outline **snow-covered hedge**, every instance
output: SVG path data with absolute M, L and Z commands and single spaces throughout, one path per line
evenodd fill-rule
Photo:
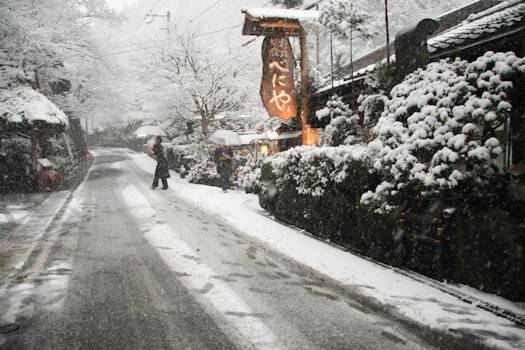
M 267 162 L 271 162 L 272 168 L 276 178 L 276 184 L 278 188 L 282 188 L 287 183 L 292 183 L 299 194 L 304 195 L 308 195 L 316 197 L 323 196 L 328 189 L 333 189 L 336 184 L 341 184 L 346 181 L 351 181 L 350 177 L 357 167 L 367 166 L 366 145 L 349 146 L 310 148 L 305 146 L 293 148 L 284 152 L 277 153 L 274 157 L 268 158 Z
M 494 126 L 507 120 L 511 107 L 507 94 L 513 87 L 513 80 L 525 71 L 525 59 L 517 58 L 513 52 L 503 53 L 488 52 L 471 63 L 461 60 L 436 62 L 411 74 L 400 84 L 393 88 L 390 99 L 386 103 L 385 109 L 373 131 L 375 138 L 368 146 L 368 156 L 372 161 L 372 168 L 381 174 L 383 181 L 375 189 L 363 195 L 362 202 L 366 204 L 377 204 L 384 209 L 389 209 L 388 201 L 409 191 L 429 194 L 446 193 L 454 195 L 459 189 L 470 196 L 483 196 L 488 182 L 484 176 L 495 168 L 495 160 L 503 151 L 500 142 L 494 135 Z
M 166 151 L 169 167 L 179 173 L 182 178 L 187 178 L 190 183 L 203 184 L 213 186 L 219 186 L 219 176 L 216 169 L 216 165 L 213 161 L 213 154 L 216 146 L 205 142 L 195 143 L 189 145 L 180 145 L 166 144 Z M 244 162 L 235 154 L 233 161 L 234 167 Z M 232 184 L 236 179 L 237 171 L 234 169 Z
M 190 183 L 210 185 L 219 186 L 219 176 L 216 170 L 216 165 L 211 159 L 205 158 L 206 159 L 201 159 L 193 165 L 189 171 L 187 178 Z
M 193 146 L 187 145 L 175 145 L 171 144 L 166 146 L 166 154 L 168 161 L 169 167 L 179 173 L 182 178 L 185 178 L 188 174 L 192 166 L 196 163 L 194 154 L 195 150 Z
M 237 185 L 241 188 L 245 189 L 246 193 L 258 193 L 261 187 L 261 183 L 260 179 L 261 175 L 261 168 L 263 161 L 263 157 L 255 157 L 250 154 L 246 159 L 246 163 L 238 168 L 237 177 Z

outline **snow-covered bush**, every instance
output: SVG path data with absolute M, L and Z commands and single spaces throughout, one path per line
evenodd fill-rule
M 61 135 L 50 138 L 48 142 L 49 145 L 48 150 L 47 158 L 54 164 L 55 168 L 59 173 L 63 174 L 67 174 L 71 173 L 76 166 L 79 159 L 75 160 L 75 158 L 73 155 L 72 144 L 71 140 L 69 136 L 65 134 L 61 134 Z
M 320 237 L 372 256 L 378 256 L 383 259 L 391 249 L 388 235 L 383 234 L 388 224 L 378 219 L 376 214 L 361 208 L 360 198 L 367 189 L 374 188 L 378 181 L 369 171 L 370 160 L 366 155 L 366 146 L 361 144 L 333 147 L 298 147 L 279 153 L 265 160 L 261 169 L 261 189 L 259 193 L 259 204 L 280 220 L 299 226 Z
M 11 138 L 3 139 L 0 145 L 0 193 L 13 192 L 24 192 L 32 189 L 29 182 L 31 174 L 31 143 L 29 139 L 18 137 Z
M 359 111 L 362 116 L 362 140 L 364 143 L 368 143 L 372 140 L 374 136 L 371 131 L 374 126 L 376 125 L 381 115 L 385 108 L 386 101 L 389 100 L 387 96 L 380 94 L 374 95 L 360 95 L 358 99 Z
M 219 176 L 217 173 L 215 164 L 212 159 L 204 158 L 206 159 L 201 159 L 192 166 L 188 173 L 187 177 L 189 182 L 192 183 L 210 185 L 219 185 Z
M 329 117 L 331 121 L 320 134 L 319 139 L 320 144 L 333 145 L 333 146 L 356 144 L 362 141 L 362 135 L 359 116 L 354 114 L 347 104 L 346 105 L 338 95 L 333 95 L 327 103 L 325 108 L 318 113 L 318 118 L 322 119 L 323 118 Z
M 261 168 L 263 161 L 263 157 L 254 157 L 250 154 L 247 158 L 246 162 L 243 166 L 239 167 L 237 177 L 237 183 L 240 188 L 244 188 L 247 193 L 258 193 L 260 189 L 261 185 Z
M 364 128 L 372 127 L 376 125 L 381 115 L 385 108 L 385 105 L 388 100 L 387 96 L 380 94 L 374 95 L 360 95 L 358 99 L 359 110 L 363 116 L 363 120 L 362 124 Z
M 190 170 L 196 162 L 195 157 L 195 148 L 190 145 L 173 145 L 173 144 L 166 147 L 166 154 L 168 162 L 170 169 L 174 170 L 180 174 L 181 178 L 185 178 L 188 174 Z
M 340 184 L 346 181 L 351 181 L 350 175 L 359 167 L 367 167 L 368 161 L 366 158 L 366 147 L 362 145 L 332 147 L 310 148 L 305 146 L 293 148 L 284 152 L 281 152 L 266 160 L 271 163 L 276 179 L 276 184 L 278 188 L 284 188 L 287 183 L 291 183 L 297 192 L 302 195 L 316 196 L 323 196 L 328 189 L 333 189 L 335 184 Z
M 214 146 L 203 142 L 189 145 L 174 145 L 170 144 L 166 145 L 166 151 L 169 167 L 179 173 L 182 178 L 186 178 L 192 183 L 207 184 L 214 185 L 219 176 L 216 174 L 215 165 L 212 158 Z
M 494 133 L 494 126 L 507 120 L 511 107 L 506 94 L 513 86 L 512 80 L 525 71 L 525 60 L 516 57 L 514 53 L 488 53 L 471 63 L 461 60 L 436 62 L 407 76 L 404 81 L 391 90 L 391 99 L 386 102 L 385 110 L 373 130 L 375 138 L 368 146 L 368 155 L 373 161 L 373 169 L 381 174 L 383 181 L 374 191 L 370 191 L 362 196 L 362 203 L 369 204 L 374 203 L 387 210 L 391 208 L 392 200 L 409 192 L 428 194 L 443 194 L 458 195 L 457 191 L 462 190 L 461 195 L 482 196 L 488 183 L 485 176 L 495 165 L 495 159 L 504 151 Z

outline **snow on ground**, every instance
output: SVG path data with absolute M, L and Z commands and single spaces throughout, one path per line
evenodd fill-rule
M 493 314 L 399 273 L 392 269 L 360 257 L 321 241 L 290 227 L 279 223 L 261 214 L 257 195 L 245 193 L 241 190 L 230 190 L 227 194 L 217 187 L 191 184 L 173 172 L 169 181 L 171 194 L 186 199 L 202 209 L 219 214 L 230 224 L 246 234 L 265 242 L 279 252 L 344 284 L 383 305 L 393 307 L 399 316 L 433 328 L 454 333 L 471 333 L 480 337 L 488 345 L 503 349 L 525 348 L 525 330 L 508 321 Z M 525 305 L 513 302 L 463 286 L 456 286 L 460 291 L 512 311 L 518 315 L 525 316 Z M 152 174 L 156 164 L 155 160 L 145 154 L 129 154 L 141 168 Z

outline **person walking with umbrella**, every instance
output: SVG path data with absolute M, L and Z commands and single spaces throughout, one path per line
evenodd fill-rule
M 220 176 L 220 183 L 222 190 L 226 193 L 229 188 L 230 177 L 232 172 L 232 165 L 233 151 L 230 146 L 225 145 L 224 139 L 217 139 L 218 147 L 214 153 L 214 161 L 216 164 L 217 171 Z
M 157 135 L 154 139 L 154 144 L 153 148 L 148 146 L 148 151 L 156 157 L 157 161 L 157 165 L 155 171 L 154 178 L 152 186 L 152 190 L 158 187 L 159 179 L 161 179 L 163 185 L 162 189 L 167 191 L 168 185 L 167 178 L 170 178 L 168 163 L 164 153 L 164 150 L 162 144 L 162 137 Z

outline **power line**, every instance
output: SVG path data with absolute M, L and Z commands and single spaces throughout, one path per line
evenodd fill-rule
M 221 29 L 206 33 L 199 34 L 195 35 L 195 37 L 199 37 L 208 35 L 223 31 L 235 28 L 242 26 L 242 24 L 238 24 L 240 25 L 237 25 Z
M 161 0 L 156 0 L 155 2 L 150 8 L 148 12 L 149 13 L 153 13 L 153 10 L 156 6 Z M 166 0 L 164 0 L 162 4 L 159 7 L 158 5 L 158 9 L 155 12 L 159 10 L 160 10 L 161 7 L 165 4 Z
M 223 0 L 218 0 L 217 2 L 212 5 L 200 14 L 196 16 L 196 17 L 191 20 L 190 19 L 190 23 L 192 22 L 199 17 L 205 13 L 216 5 L 221 1 Z
M 127 48 L 140 45 L 147 44 L 155 43 L 160 42 L 170 41 L 176 39 L 170 38 L 165 39 L 151 40 L 124 45 L 117 46 L 104 48 L 102 49 L 113 49 L 111 50 Z
M 160 43 L 165 42 L 176 40 L 176 38 L 166 38 L 168 39 L 151 40 L 144 42 L 140 42 L 135 44 L 123 45 L 112 48 L 113 49 L 119 49 L 124 48 L 131 47 L 144 44 Z M 205 33 L 197 34 L 193 37 L 200 37 L 214 34 L 220 32 L 236 28 L 241 26 L 244 24 L 240 24 L 232 26 Z M 156 46 L 148 46 L 146 47 L 141 47 L 133 49 L 127 51 L 123 51 L 111 53 L 111 55 L 116 55 L 128 53 L 137 52 L 150 49 Z M 190 21 L 191 22 L 201 16 L 215 6 L 222 0 L 219 0 L 205 10 Z M 151 7 L 150 12 L 152 11 L 156 4 L 157 4 L 162 0 L 157 0 L 153 6 Z M 240 45 L 240 47 L 250 44 L 254 40 Z M 174 24 L 168 23 L 169 28 L 173 29 Z M 128 42 L 131 37 L 133 37 L 138 28 L 137 28 L 130 38 L 125 42 Z M 145 15 L 142 21 L 139 25 L 140 26 L 144 20 L 148 15 Z M 271 1 L 266 4 L 262 6 L 265 7 L 271 3 Z
M 127 42 L 132 38 L 133 38 L 141 26 L 144 22 L 147 17 L 147 14 L 146 14 L 130 36 L 123 42 Z M 150 13 L 153 9 L 153 8 L 162 0 L 157 0 L 152 6 L 149 11 Z M 161 5 L 161 6 L 165 4 L 166 0 L 164 0 L 164 1 Z

